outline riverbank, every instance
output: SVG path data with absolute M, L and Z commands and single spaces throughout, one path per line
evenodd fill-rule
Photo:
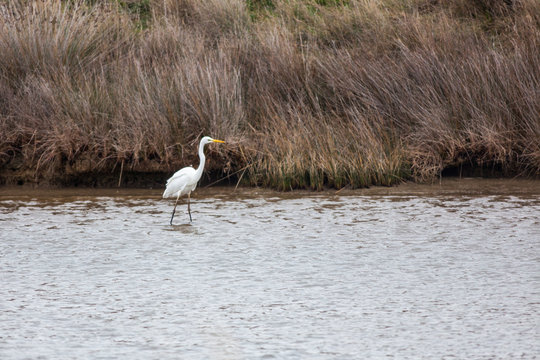
M 40 186 L 151 186 L 161 183 L 177 169 L 198 162 L 196 151 L 200 136 L 208 135 L 227 141 L 224 146 L 208 147 L 208 183 L 228 175 L 232 182 L 283 190 L 314 189 L 392 185 L 411 180 L 432 182 L 446 172 L 463 176 L 469 167 L 473 173 L 491 171 L 496 176 L 540 176 L 540 4 L 534 0 L 497 3 L 489 0 L 441 2 L 424 0 L 386 1 L 186 1 L 74 2 L 48 0 L 39 2 L 13 1 L 0 6 L 0 184 L 36 184 Z
M 205 185 L 198 187 L 193 195 L 193 199 L 221 199 L 225 201 L 229 200 L 262 198 L 269 199 L 277 198 L 282 199 L 291 199 L 316 196 L 330 197 L 335 196 L 394 196 L 398 197 L 417 196 L 427 197 L 448 196 L 495 196 L 499 195 L 510 196 L 540 196 L 540 180 L 517 179 L 444 178 L 432 184 L 420 184 L 412 182 L 407 182 L 393 187 L 379 186 L 357 189 L 344 188 L 339 190 L 331 189 L 315 192 L 308 190 L 297 190 L 289 192 L 278 191 L 266 188 L 222 186 L 218 185 L 209 186 Z M 105 188 L 83 187 L 35 187 L 28 185 L 21 186 L 0 186 L 0 199 L 7 200 L 20 199 L 88 199 L 98 197 L 116 197 L 138 199 L 160 199 L 165 186 L 158 186 L 154 188 Z

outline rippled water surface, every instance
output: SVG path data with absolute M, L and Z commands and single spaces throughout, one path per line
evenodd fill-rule
M 173 227 L 168 224 L 173 203 L 160 199 L 160 191 L 73 190 L 47 191 L 4 189 L 0 191 L 0 359 L 360 359 L 368 358 L 485 359 L 535 358 L 540 355 L 540 189 L 537 183 L 463 181 L 443 186 L 405 187 L 370 191 L 280 194 L 266 191 L 219 188 L 197 191 L 193 197 L 191 225 L 184 204 L 179 206 Z

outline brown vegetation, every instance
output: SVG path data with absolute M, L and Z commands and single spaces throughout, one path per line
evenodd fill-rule
M 182 166 L 196 163 L 196 143 L 204 134 L 227 140 L 227 146 L 211 148 L 208 169 L 241 176 L 247 182 L 282 189 L 388 185 L 410 178 L 429 180 L 451 165 L 495 166 L 507 172 L 538 176 L 540 172 L 540 3 L 534 0 L 509 1 L 365 0 L 250 0 L 163 0 L 120 2 L 34 1 L 0 2 L 0 176 L 51 182 L 73 176 L 128 171 L 169 173 Z M 149 5 L 129 8 L 125 3 Z

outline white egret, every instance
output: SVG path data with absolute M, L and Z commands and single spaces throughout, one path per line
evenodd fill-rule
M 217 140 L 207 136 L 206 136 L 201 139 L 199 146 L 199 154 L 200 162 L 199 167 L 195 170 L 192 166 L 185 167 L 176 172 L 172 177 L 167 180 L 166 188 L 163 194 L 163 198 L 172 198 L 176 197 L 175 205 L 172 214 L 170 222 L 171 226 L 173 220 L 177 204 L 180 197 L 187 194 L 188 198 L 188 211 L 191 223 L 192 219 L 190 209 L 190 193 L 195 190 L 196 186 L 202 175 L 205 163 L 204 147 L 206 144 L 214 142 L 219 143 L 225 143 L 221 140 Z

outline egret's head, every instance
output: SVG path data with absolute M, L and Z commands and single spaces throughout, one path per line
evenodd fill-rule
M 214 142 L 217 143 L 225 143 L 224 141 L 211 138 L 211 137 L 206 136 L 201 139 L 201 144 L 205 145 L 206 144 Z

